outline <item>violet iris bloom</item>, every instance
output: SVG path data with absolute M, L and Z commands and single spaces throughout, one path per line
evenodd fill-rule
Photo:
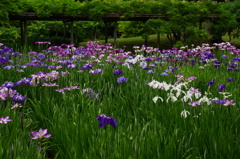
M 2 87 L 10 88 L 13 89 L 14 87 L 14 83 L 12 82 L 7 81 L 3 83 L 2 82 Z
M 8 69 L 9 70 L 13 68 L 14 68 L 16 67 L 12 65 L 8 65 L 4 67 L 4 69 Z
M 26 97 L 21 95 L 22 94 L 17 94 L 12 97 L 12 101 L 14 101 L 18 103 L 23 103 L 25 101 Z
M 96 74 L 103 73 L 105 71 L 102 69 L 95 69 L 97 70 L 92 70 L 91 72 L 92 74 Z
M 0 54 L 0 64 L 4 64 L 8 62 L 10 62 L 10 60 L 6 57 L 2 57 Z
M 235 80 L 233 79 L 235 78 L 231 77 L 227 79 L 227 82 L 231 82 Z
M 219 86 L 218 84 L 218 89 L 221 93 L 226 87 L 226 85 L 222 84 L 221 84 Z
M 228 106 L 232 105 L 236 105 L 236 102 L 235 104 L 233 100 L 224 99 L 222 100 L 219 99 L 217 100 L 212 101 L 214 102 L 221 105 Z
M 103 127 L 107 125 L 110 125 L 114 127 L 118 127 L 116 126 L 118 125 L 116 120 L 112 117 L 109 117 L 104 114 L 102 114 L 100 115 L 95 119 L 100 121 L 100 125 L 98 126 Z
M 229 58 L 225 55 L 222 55 L 223 60 L 224 59 L 226 59 Z
M 121 75 L 122 74 L 122 70 L 114 70 L 114 73 L 112 74 L 117 75 Z
M 24 77 L 24 78 L 15 83 L 15 85 L 22 85 L 24 82 L 26 85 L 30 85 L 30 83 L 32 79 L 33 78 L 28 78 Z
M 152 70 L 148 70 L 148 72 L 146 73 L 151 74 L 155 72 Z
M 123 75 L 121 78 L 120 76 L 117 80 L 118 83 L 124 83 L 128 81 L 128 78 L 125 78 Z
M 196 61 L 197 60 L 191 60 L 190 66 L 191 65 L 195 65 Z
M 211 79 L 213 80 L 209 81 L 207 85 L 209 86 L 212 85 L 216 84 L 215 81 L 215 79 Z
M 163 76 L 167 76 L 169 75 L 165 72 L 164 72 L 159 75 Z
M 36 58 L 39 60 L 43 60 L 45 57 L 46 56 L 42 53 L 38 54 Z
M 216 61 L 218 60 L 214 61 L 214 67 L 220 67 L 221 64 L 220 61 Z
M 89 64 L 85 64 L 80 68 L 83 70 L 92 69 L 93 67 L 93 65 Z
M 68 63 L 67 68 L 74 68 L 78 65 L 74 64 L 69 64 Z

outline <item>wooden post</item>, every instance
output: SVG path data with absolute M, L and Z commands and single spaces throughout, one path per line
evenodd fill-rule
M 75 43 L 72 41 L 74 41 L 73 38 L 74 24 L 73 26 L 74 23 L 75 22 L 71 21 L 71 44 Z
M 144 29 L 143 27 L 144 33 L 143 32 L 144 40 L 144 45 L 147 46 L 148 46 L 148 36 L 146 24 L 146 21 L 144 21 Z
M 23 22 L 23 37 L 24 41 L 23 39 L 24 45 L 27 45 L 27 40 L 28 36 L 27 38 L 28 34 L 27 26 L 27 22 L 25 19 Z
M 20 30 L 21 40 L 21 44 L 24 45 L 24 31 L 23 28 L 24 30 L 23 26 L 23 22 L 24 21 L 20 20 Z
M 211 23 L 209 19 L 208 18 L 205 22 L 205 31 L 207 31 L 210 35 L 210 31 Z
M 114 48 L 118 47 L 117 46 L 117 20 L 114 25 L 114 34 L 113 32 L 114 40 Z
M 94 38 L 93 38 L 95 42 L 97 39 L 97 26 L 95 26 L 94 29 L 94 36 L 93 34 Z
M 103 22 L 105 23 L 105 43 L 108 43 L 108 29 L 107 31 L 108 27 L 108 23 L 107 22 Z
M 199 30 L 203 29 L 202 23 L 204 22 L 201 20 L 199 22 Z
M 146 35 L 145 34 L 144 41 L 145 46 L 148 46 L 148 36 Z
M 157 36 L 157 47 L 160 48 L 160 33 L 158 31 Z
M 63 34 L 65 39 L 66 37 L 66 21 L 63 21 L 64 27 Z

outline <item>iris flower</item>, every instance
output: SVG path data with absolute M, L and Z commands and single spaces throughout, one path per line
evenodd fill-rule
M 109 117 L 104 114 L 102 114 L 100 115 L 95 119 L 100 121 L 100 125 L 98 126 L 103 127 L 107 126 L 105 125 L 110 125 L 114 127 L 116 127 L 118 125 L 116 120 L 112 117 Z
M 29 138 L 32 139 L 36 139 L 49 138 L 51 135 L 52 137 L 52 135 L 48 133 L 48 129 L 44 129 L 40 128 L 39 131 L 35 131 L 29 132 L 34 136 Z
M 18 102 L 19 103 L 23 103 L 26 99 L 26 97 L 21 95 L 22 94 L 16 94 L 12 97 L 12 101 Z
M 182 117 L 187 118 L 188 115 L 190 115 L 190 112 L 185 110 L 185 108 L 181 113 L 181 115 Z
M 166 101 L 168 104 L 169 98 L 172 102 L 176 102 L 177 101 L 177 97 L 173 96 L 175 95 L 171 93 L 168 93 L 168 97 Z
M 148 72 L 146 73 L 151 74 L 155 72 L 152 70 L 148 70 Z
M 128 78 L 125 78 L 123 75 L 121 78 L 120 76 L 117 80 L 118 83 L 124 83 L 128 81 Z
M 211 79 L 213 80 L 209 81 L 207 85 L 209 86 L 212 85 L 216 84 L 215 81 L 215 79 Z
M 221 93 L 226 87 L 226 85 L 225 84 L 221 84 L 219 86 L 218 84 L 218 89 Z
M 13 120 L 8 118 L 11 118 L 8 116 L 4 117 L 1 117 L 0 120 L 1 125 L 2 124 L 6 124 L 11 121 Z
M 14 87 L 14 83 L 9 81 L 5 81 L 7 82 L 2 83 L 2 87 L 11 88 L 13 89 Z
M 123 71 L 121 70 L 114 70 L 113 75 L 121 75 Z
M 159 75 L 163 76 L 167 76 L 169 75 L 165 72 L 164 72 Z
M 153 99 L 154 103 L 156 103 L 159 98 L 163 103 L 163 98 L 158 96 L 155 96 Z

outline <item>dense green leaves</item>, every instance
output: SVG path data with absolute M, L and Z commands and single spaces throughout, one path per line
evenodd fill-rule
M 90 19 L 102 23 L 102 17 L 108 13 L 117 13 L 121 15 L 121 20 L 128 20 L 134 16 L 134 14 L 157 14 L 166 15 L 167 18 L 162 20 L 159 24 L 162 27 L 156 25 L 156 22 L 152 27 L 150 23 L 134 22 L 122 22 L 119 26 L 119 31 L 125 36 L 141 36 L 145 37 L 151 34 L 167 34 L 170 41 L 174 44 L 179 41 L 186 43 L 192 43 L 200 41 L 204 38 L 208 38 L 210 33 L 212 41 L 220 41 L 222 36 L 228 33 L 229 37 L 239 37 L 240 33 L 239 32 L 240 24 L 237 19 L 240 14 L 240 3 L 236 1 L 224 3 L 218 3 L 210 1 L 195 2 L 163 0 L 86 0 L 82 1 L 70 0 L 25 0 L 2 0 L 0 3 L 1 10 L 0 11 L 0 19 L 6 20 L 10 14 L 18 14 L 22 12 L 35 12 L 41 17 L 47 17 L 56 14 L 64 14 L 73 16 L 79 14 L 86 16 Z M 210 18 L 211 29 L 210 27 L 209 30 L 204 29 L 204 25 L 207 25 L 207 17 L 212 14 L 220 16 L 217 18 Z M 6 25 L 6 21 L 0 21 L 1 25 Z M 104 35 L 104 31 L 102 31 L 102 35 Z
M 19 5 L 21 4 L 17 3 L 20 1 L 18 0 L 1 0 L 0 3 L 0 23 L 2 19 L 3 20 L 8 19 L 8 15 L 10 14 L 19 13 L 20 11 Z

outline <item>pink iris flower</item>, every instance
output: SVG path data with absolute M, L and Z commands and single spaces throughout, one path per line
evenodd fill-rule
M 44 129 L 40 128 L 39 131 L 35 131 L 29 132 L 34 136 L 29 138 L 32 139 L 36 139 L 49 138 L 51 135 L 52 137 L 52 135 L 48 133 L 48 129 Z

